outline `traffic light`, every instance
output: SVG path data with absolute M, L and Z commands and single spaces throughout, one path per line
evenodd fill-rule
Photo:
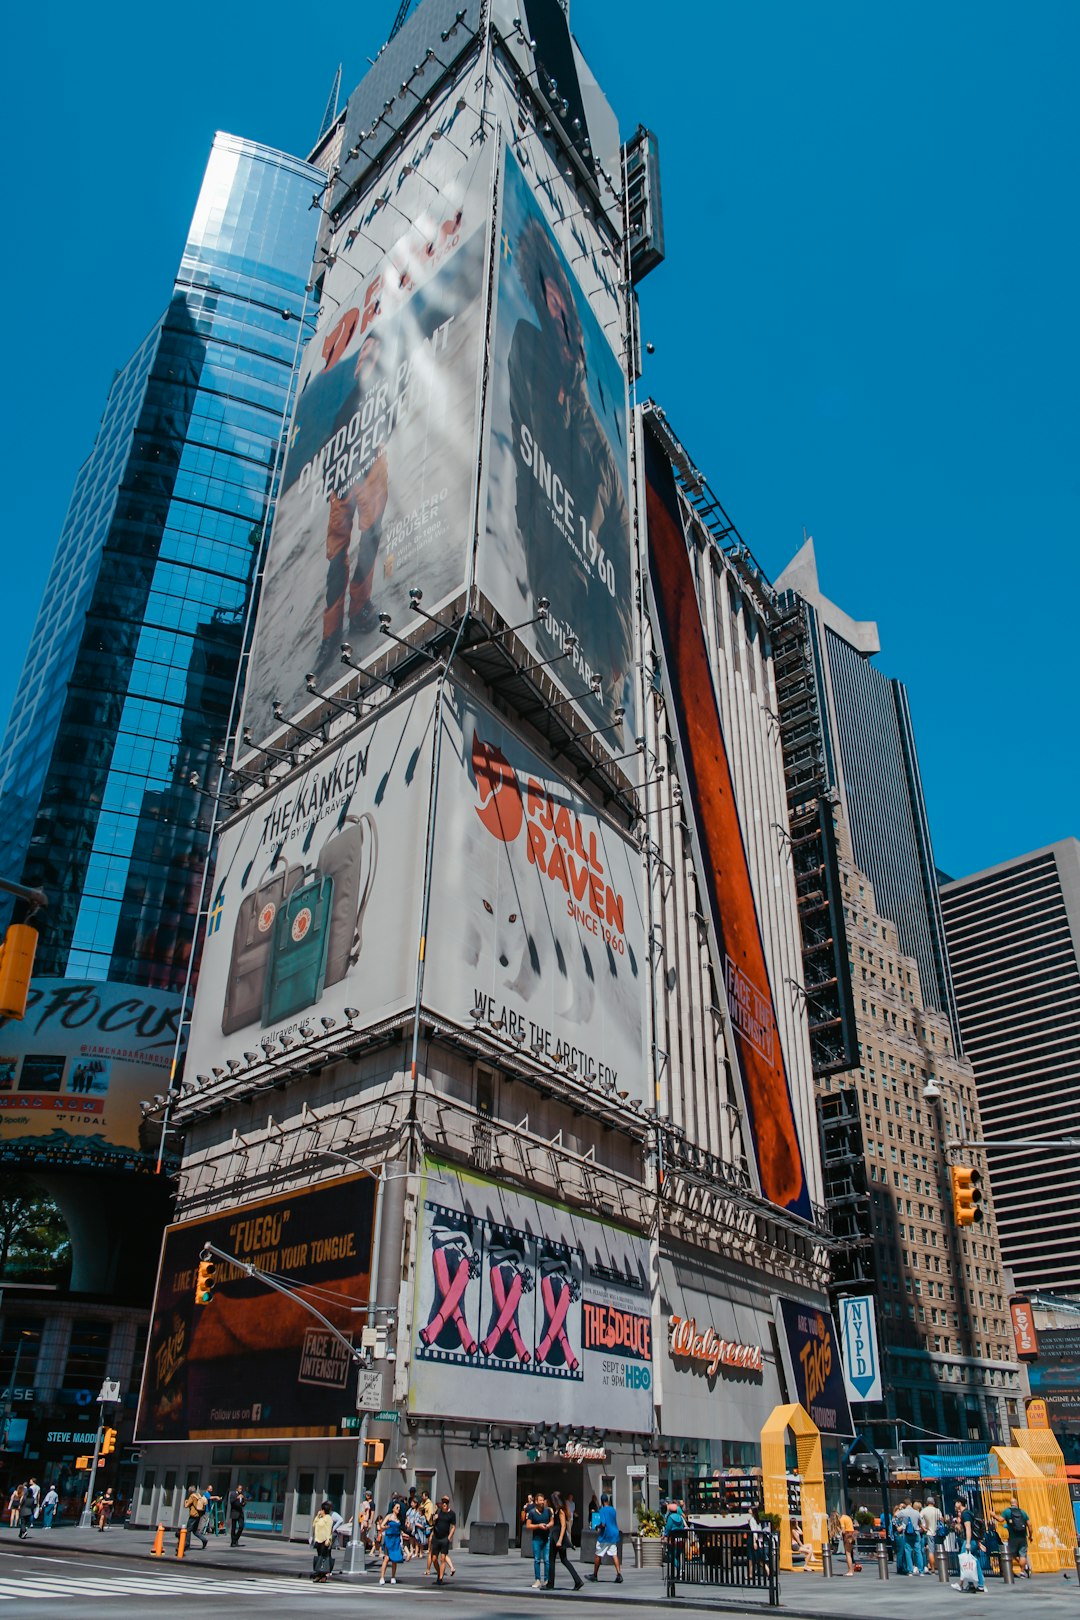
M 953 1165 L 950 1170 L 952 1186 L 954 1216 L 957 1227 L 964 1227 L 979 1223 L 983 1221 L 982 1203 L 981 1176 L 973 1167 L 964 1165 Z
M 91 1463 L 91 1457 L 87 1455 L 76 1457 L 75 1464 L 76 1471 L 86 1471 L 90 1469 Z
M 195 1288 L 195 1303 L 203 1307 L 213 1300 L 216 1283 L 216 1267 L 209 1248 L 201 1251 Z
M 101 1450 L 101 1457 L 109 1455 L 115 1450 L 117 1431 L 113 1428 L 106 1428 L 104 1431 Z
M 385 1455 L 385 1442 L 381 1439 L 365 1439 L 364 1445 L 365 1449 L 365 1467 L 376 1468 L 382 1465 Z
M 8 928 L 0 952 L 0 1018 L 21 1020 L 25 1014 L 39 931 L 27 924 L 12 923 Z

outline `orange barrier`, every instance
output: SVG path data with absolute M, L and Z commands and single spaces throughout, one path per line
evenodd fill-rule
M 179 1532 L 178 1543 L 176 1556 L 179 1560 L 184 1558 L 188 1533 L 187 1528 L 183 1527 Z
M 152 1556 L 159 1557 L 163 1556 L 163 1552 L 165 1533 L 165 1528 L 163 1523 L 159 1523 L 153 1545 L 152 1550 Z

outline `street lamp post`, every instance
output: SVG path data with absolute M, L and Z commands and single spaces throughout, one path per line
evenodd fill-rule
M 105 1406 L 117 1403 L 120 1397 L 120 1382 L 106 1379 L 103 1383 L 98 1397 L 99 1413 L 99 1421 L 95 1438 L 95 1445 L 89 1481 L 83 1510 L 80 1519 L 80 1529 L 91 1528 L 93 1520 L 92 1505 L 97 1474 L 101 1453 L 101 1448 L 105 1427 Z

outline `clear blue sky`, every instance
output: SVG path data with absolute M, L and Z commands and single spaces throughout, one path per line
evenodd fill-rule
M 625 129 L 645 121 L 661 138 L 668 261 L 641 286 L 644 337 L 656 344 L 641 389 L 657 398 L 769 574 L 777 574 L 809 530 L 815 535 L 823 589 L 855 616 L 880 621 L 883 667 L 909 684 L 939 865 L 957 875 L 1077 831 L 1076 605 L 1080 598 L 1080 388 L 1077 62 L 1080 58 L 1080 7 L 1075 0 L 945 0 L 644 4 L 642 0 L 572 0 L 572 24 Z M 110 7 L 19 6 L 9 21 L 3 112 L 8 469 L 1 496 L 8 631 L 0 658 L 0 714 L 6 716 L 76 469 L 90 447 L 110 379 L 163 307 L 211 138 L 218 127 L 305 155 L 313 139 L 338 59 L 351 88 L 389 31 L 397 1 L 297 10 L 275 1 L 160 11 L 117 0 Z

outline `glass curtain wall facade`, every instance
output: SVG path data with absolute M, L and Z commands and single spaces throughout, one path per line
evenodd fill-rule
M 93 451 L 79 474 L 31 642 L 0 760 L 0 872 L 45 889 L 51 903 L 36 962 L 36 972 L 180 988 L 193 938 L 201 869 L 208 850 L 210 800 L 200 792 L 225 737 L 282 425 L 307 309 L 307 291 L 319 214 L 310 205 L 325 178 L 319 168 L 259 145 L 220 133 L 215 138 L 173 292 L 163 317 L 114 381 Z

